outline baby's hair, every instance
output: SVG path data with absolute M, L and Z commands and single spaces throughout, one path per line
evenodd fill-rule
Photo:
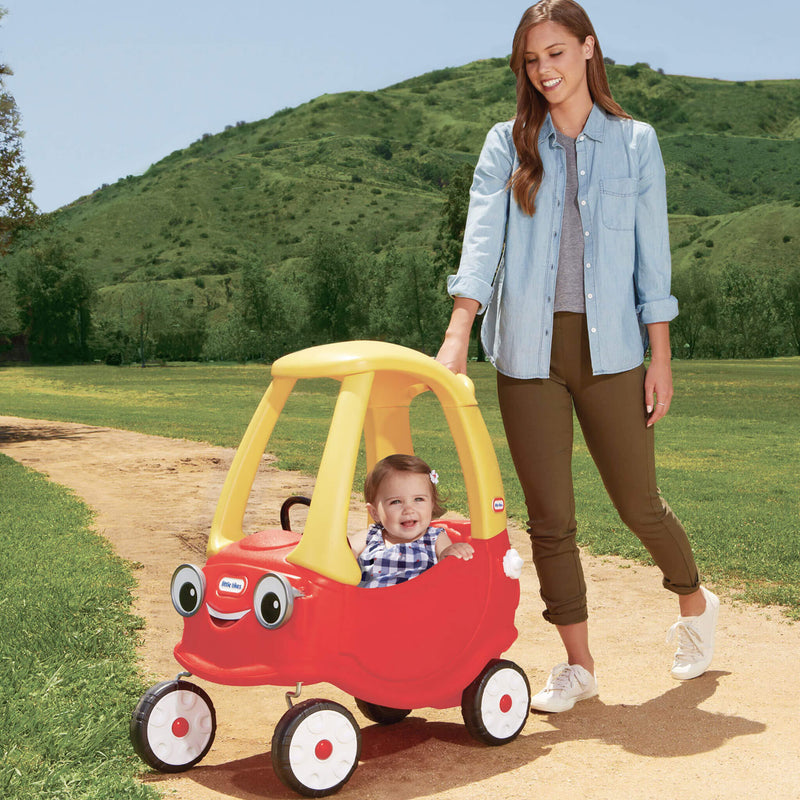
M 432 511 L 432 517 L 439 517 L 445 510 L 441 503 L 438 493 L 437 485 L 430 480 L 431 474 L 431 469 L 427 463 L 417 456 L 402 454 L 393 454 L 376 463 L 374 467 L 367 475 L 364 486 L 364 495 L 367 503 L 374 504 L 381 482 L 392 472 L 409 472 L 428 476 L 433 506 Z

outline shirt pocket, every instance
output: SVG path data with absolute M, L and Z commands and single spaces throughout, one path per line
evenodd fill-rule
M 638 192 L 638 181 L 633 178 L 614 178 L 612 179 L 600 179 L 600 199 L 603 223 L 607 228 L 615 230 L 634 230 L 636 202 Z

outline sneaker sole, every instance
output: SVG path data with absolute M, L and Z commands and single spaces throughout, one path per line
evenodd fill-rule
M 531 710 L 536 712 L 547 713 L 561 713 L 565 711 L 571 710 L 578 701 L 585 700 L 598 695 L 600 689 L 596 686 L 595 688 L 570 699 L 568 704 L 557 707 L 549 706 L 545 703 L 535 704 L 533 698 L 531 702 Z

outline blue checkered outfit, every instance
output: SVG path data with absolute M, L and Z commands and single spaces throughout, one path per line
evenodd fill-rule
M 383 537 L 383 527 L 379 524 L 372 524 L 368 530 L 366 546 L 357 559 L 363 575 L 358 586 L 370 588 L 384 587 L 399 584 L 414 578 L 437 563 L 436 551 L 435 547 L 437 538 L 445 530 L 440 527 L 429 527 L 423 535 L 414 541 L 387 546 Z

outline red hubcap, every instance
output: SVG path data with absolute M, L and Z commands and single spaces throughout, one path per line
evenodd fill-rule
M 510 695 L 506 694 L 501 698 L 499 705 L 500 709 L 503 713 L 507 713 L 512 707 L 513 701 Z
M 172 732 L 175 737 L 180 738 L 186 736 L 189 731 L 189 723 L 184 717 L 180 717 L 175 719 L 172 725 Z
M 317 744 L 315 748 L 315 755 L 320 760 L 326 760 L 332 755 L 333 749 L 332 743 L 326 739 L 322 739 Z

